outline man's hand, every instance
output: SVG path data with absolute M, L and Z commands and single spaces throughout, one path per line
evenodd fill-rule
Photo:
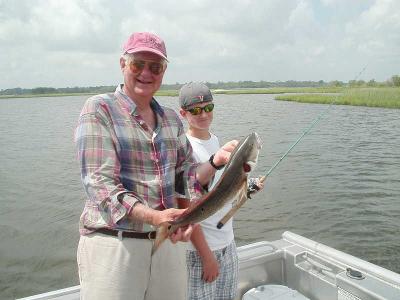
M 185 209 L 181 209 L 169 208 L 171 209 L 166 209 L 162 211 L 158 211 L 157 215 L 154 222 L 154 225 L 158 226 L 163 223 L 169 223 L 178 218 L 187 210 Z M 190 225 L 183 227 L 179 228 L 174 232 L 169 235 L 169 237 L 172 243 L 177 243 L 178 241 L 185 242 L 189 241 L 191 237 L 192 232 L 196 225 Z
M 184 213 L 186 209 L 177 209 L 173 208 L 162 210 L 163 211 L 153 209 L 144 205 L 141 203 L 137 202 L 132 209 L 130 217 L 137 221 L 139 220 L 145 223 L 150 224 L 154 226 L 159 226 L 163 223 L 168 223 L 176 219 Z
M 181 209 L 170 208 L 160 211 L 154 210 L 155 213 L 153 217 L 152 225 L 158 226 L 163 223 L 168 222 L 170 222 L 176 219 L 184 213 L 186 209 Z
M 137 203 L 133 208 L 131 213 L 131 217 L 152 225 L 157 227 L 164 223 L 169 223 L 173 221 L 182 215 L 187 209 L 177 209 L 173 208 L 167 209 L 161 211 L 152 209 L 147 207 L 140 203 Z M 190 240 L 191 234 L 193 230 L 197 225 L 190 225 L 179 229 L 175 232 L 170 234 L 169 237 L 173 244 L 179 241 L 186 242 Z

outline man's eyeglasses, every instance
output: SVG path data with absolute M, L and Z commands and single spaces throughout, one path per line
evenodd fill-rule
M 138 73 L 142 72 L 145 67 L 146 63 L 151 73 L 155 75 L 159 75 L 164 71 L 166 64 L 163 62 L 148 61 L 144 60 L 134 59 L 129 63 L 130 69 L 133 73 Z
M 207 113 L 212 112 L 214 108 L 214 104 L 212 103 L 210 103 L 203 107 L 195 107 L 185 110 L 188 111 L 193 115 L 199 115 L 201 114 L 203 110 Z

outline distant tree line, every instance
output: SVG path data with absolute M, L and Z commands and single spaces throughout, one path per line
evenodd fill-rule
M 53 94 L 72 94 L 76 93 L 80 94 L 85 93 L 91 94 L 92 93 L 106 93 L 115 90 L 115 86 L 96 86 L 94 87 L 71 87 L 61 88 L 43 87 L 39 87 L 31 89 L 16 88 L 6 89 L 0 91 L 0 95 L 32 95 Z
M 252 81 L 224 82 L 220 82 L 214 83 L 206 82 L 207 86 L 212 89 L 238 89 L 261 88 L 288 87 L 316 87 L 339 86 L 343 86 L 348 85 L 352 87 L 372 87 L 389 86 L 400 87 L 400 75 L 395 75 L 384 82 L 377 82 L 373 79 L 368 81 L 360 80 L 351 80 L 347 83 L 337 80 L 329 82 L 326 82 L 322 80 L 318 81 L 280 81 L 274 82 L 260 81 L 256 82 Z M 69 87 L 63 88 L 41 87 L 30 89 L 17 88 L 5 89 L 0 90 L 0 95 L 32 95 L 55 94 L 84 94 L 82 93 L 92 94 L 112 92 L 115 90 L 115 86 L 94 86 L 92 87 Z M 179 90 L 183 84 L 177 83 L 173 84 L 163 84 L 161 87 L 162 90 Z

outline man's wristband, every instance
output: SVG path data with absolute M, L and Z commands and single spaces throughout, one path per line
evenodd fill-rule
M 214 154 L 212 155 L 211 155 L 209 159 L 209 164 L 210 162 L 211 166 L 217 170 L 222 170 L 220 169 L 224 168 L 225 165 L 217 166 L 215 165 L 213 161 L 215 154 Z

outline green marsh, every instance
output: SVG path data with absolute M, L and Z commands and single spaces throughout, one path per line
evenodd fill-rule
M 313 94 L 279 95 L 275 97 L 276 100 L 293 101 L 307 103 L 316 103 L 329 104 L 333 102 L 334 104 L 343 105 L 364 106 L 371 107 L 400 108 L 400 88 L 390 87 L 386 87 L 384 88 L 344 88 L 341 93 L 325 95 L 326 94 Z

